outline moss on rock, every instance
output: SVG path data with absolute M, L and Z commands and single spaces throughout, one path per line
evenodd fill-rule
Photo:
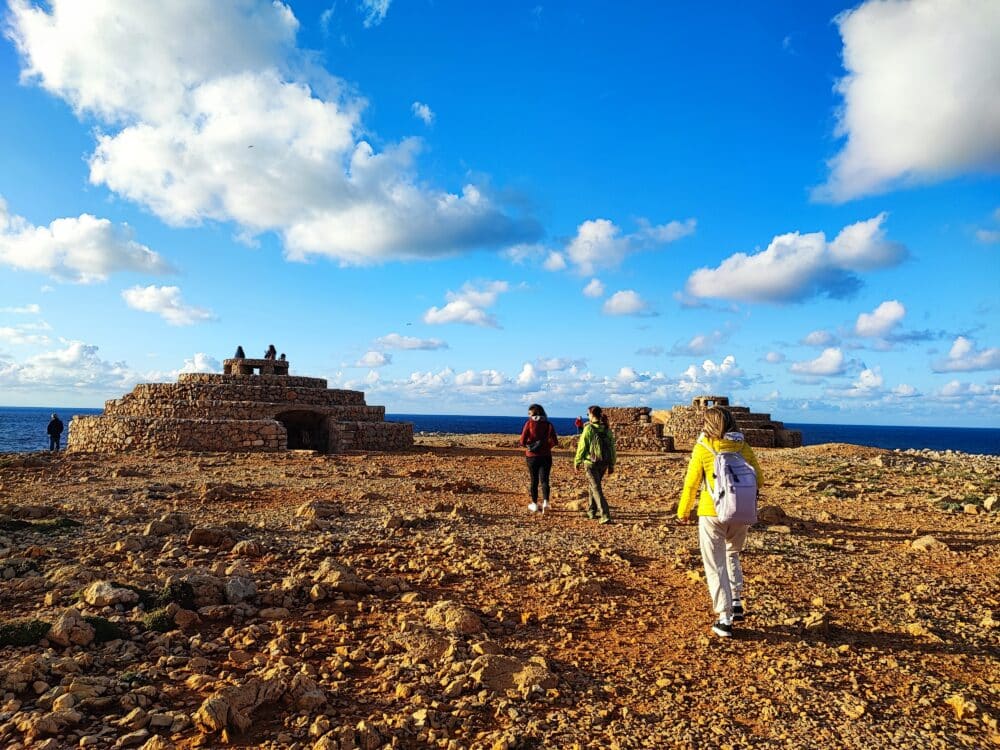
M 51 624 L 41 620 L 30 618 L 23 618 L 8 621 L 0 622 L 0 646 L 29 646 L 38 643 L 49 631 Z

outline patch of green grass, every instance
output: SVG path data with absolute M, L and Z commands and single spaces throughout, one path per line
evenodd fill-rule
M 963 508 L 962 504 L 957 502 L 946 501 L 938 501 L 937 506 L 941 509 L 947 511 L 961 511 Z
M 81 527 L 83 524 L 67 517 L 60 517 L 52 519 L 46 519 L 35 521 L 26 521 L 21 519 L 9 518 L 0 519 L 0 530 L 13 531 L 29 530 L 44 533 L 53 533 L 67 529 Z
M 133 585 L 121 583 L 116 581 L 112 581 L 111 585 L 116 588 L 122 588 L 133 592 L 137 594 L 139 598 L 138 603 L 142 605 L 147 610 L 151 610 L 157 607 L 160 603 L 159 598 L 152 592 Z
M 148 677 L 146 677 L 144 673 L 132 670 L 124 672 L 118 676 L 118 681 L 133 686 L 152 684 Z
M 176 629 L 173 618 L 168 615 L 165 608 L 159 608 L 152 611 L 145 615 L 142 619 L 143 625 L 149 630 L 164 633 Z
M 38 643 L 48 632 L 51 627 L 50 623 L 41 620 L 29 618 L 24 618 L 4 622 L 0 622 L 0 646 L 29 646 Z
M 7 531 L 13 531 L 25 529 L 31 527 L 32 524 L 24 520 L 12 518 L 2 518 L 0 521 L 0 530 Z
M 46 519 L 37 521 L 32 524 L 33 530 L 45 533 L 52 533 L 66 529 L 83 527 L 83 523 L 67 517 L 59 517 L 52 519 Z
M 181 607 L 185 609 L 194 609 L 195 605 L 195 593 L 193 587 L 189 582 L 183 582 L 166 583 L 160 593 L 157 601 L 160 606 L 164 606 L 170 603 L 176 603 Z
M 83 619 L 93 627 L 95 631 L 95 642 L 100 643 L 121 639 L 126 637 L 126 633 L 116 624 L 102 617 L 92 616 L 84 616 Z

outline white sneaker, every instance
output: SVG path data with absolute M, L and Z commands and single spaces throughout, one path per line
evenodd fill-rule
M 543 501 L 543 503 L 541 509 L 542 513 L 544 514 L 544 513 L 549 506 L 549 505 L 548 501 Z
M 528 505 L 528 510 L 533 513 L 537 512 L 538 508 L 537 503 L 533 502 Z

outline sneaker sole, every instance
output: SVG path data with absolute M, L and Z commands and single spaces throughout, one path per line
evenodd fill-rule
M 732 638 L 732 633 L 721 629 L 717 629 L 717 628 L 713 626 L 711 631 L 716 635 L 720 637 L 727 638 Z

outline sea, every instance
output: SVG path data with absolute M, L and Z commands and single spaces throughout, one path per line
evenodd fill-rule
M 816 445 L 826 443 L 845 443 L 889 449 L 911 449 L 952 450 L 967 453 L 1000 455 L 1000 429 L 910 426 L 838 425 L 832 424 L 786 423 L 786 427 L 802 431 L 804 445 Z M 25 452 L 44 450 L 48 445 L 46 426 L 52 413 L 58 413 L 66 426 L 74 415 L 93 415 L 102 413 L 102 409 L 45 407 L 0 407 L 0 453 Z M 524 416 L 429 415 L 425 414 L 386 414 L 386 420 L 413 422 L 415 432 L 468 434 L 485 433 L 519 434 L 525 422 Z M 574 417 L 552 417 L 551 421 L 560 435 L 575 434 Z

